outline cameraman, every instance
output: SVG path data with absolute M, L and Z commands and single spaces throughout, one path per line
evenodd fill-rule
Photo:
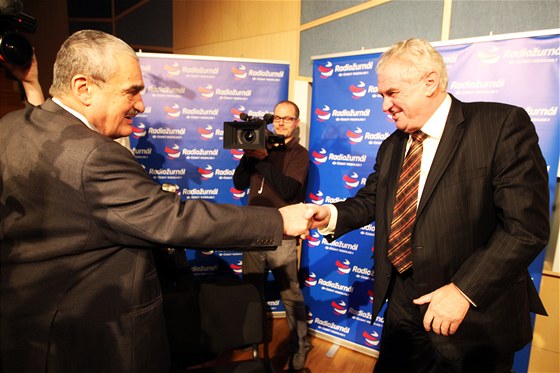
M 239 190 L 250 188 L 248 204 L 252 206 L 280 207 L 305 201 L 305 187 L 309 163 L 309 155 L 307 150 L 299 144 L 295 134 L 299 124 L 299 108 L 295 103 L 286 100 L 275 104 L 273 125 L 276 135 L 283 135 L 285 139 L 285 146 L 269 146 L 268 149 L 246 150 L 233 176 L 234 187 Z M 286 312 L 293 351 L 291 362 L 293 368 L 299 370 L 303 368 L 310 347 L 307 337 L 306 309 L 298 280 L 297 255 L 297 237 L 284 236 L 282 244 L 274 251 L 256 251 L 243 253 L 243 277 L 254 284 L 264 297 L 264 288 L 267 266 L 272 270 Z

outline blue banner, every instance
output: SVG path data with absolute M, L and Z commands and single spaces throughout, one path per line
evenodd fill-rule
M 381 111 L 382 100 L 377 91 L 377 77 L 374 70 L 382 51 L 365 51 L 346 56 L 320 57 L 314 60 L 310 140 L 309 148 L 312 165 L 310 171 L 307 201 L 315 204 L 332 203 L 353 196 L 371 172 L 379 145 L 395 128 L 394 123 Z M 540 139 L 539 143 L 548 165 L 551 202 L 553 198 L 558 165 L 560 144 L 559 105 L 559 36 L 557 32 L 542 36 L 506 36 L 501 39 L 472 39 L 464 43 L 441 43 L 435 46 L 444 57 L 449 72 L 449 91 L 462 101 L 492 101 L 509 103 L 525 108 L 536 127 Z M 309 328 L 329 339 L 337 339 L 344 345 L 377 356 L 383 321 L 383 310 L 371 326 L 371 304 L 373 297 L 372 257 L 375 227 L 373 223 L 329 243 L 316 232 L 303 244 L 302 265 L 305 281 L 304 295 L 309 309 Z M 530 272 L 538 289 L 540 284 L 545 251 L 531 265 Z M 529 347 L 516 354 L 515 371 L 527 371 Z
M 308 201 L 316 204 L 333 203 L 354 195 L 372 171 L 377 150 L 382 141 L 394 131 L 394 124 L 388 121 L 381 109 L 381 100 L 377 92 L 377 79 L 374 69 L 380 54 L 366 54 L 362 55 L 316 60 L 314 66 L 310 142 L 309 148 L 311 163 L 308 185 Z M 372 260 L 375 225 L 371 224 L 328 243 L 318 232 L 313 232 L 303 246 L 302 255 L 302 269 L 305 279 L 304 295 L 309 309 L 308 318 L 309 328 L 337 338 L 349 341 L 363 348 L 377 350 L 383 321 L 381 314 L 371 327 L 371 305 L 373 298 Z
M 236 59 L 229 59 L 209 57 L 140 53 L 139 57 L 145 86 L 142 96 L 146 108 L 145 112 L 134 118 L 133 133 L 130 138 L 132 150 L 147 172 L 156 182 L 173 186 L 184 199 L 203 199 L 220 203 L 247 205 L 247 191 L 236 190 L 233 186 L 233 173 L 244 152 L 239 149 L 223 149 L 224 122 L 241 121 L 240 114 L 244 113 L 252 117 L 260 117 L 273 111 L 275 103 L 288 97 L 289 63 Z M 241 276 L 242 256 L 240 252 L 212 250 L 207 251 L 187 250 L 187 257 L 194 276 Z M 269 303 L 274 311 L 284 308 L 273 294 Z

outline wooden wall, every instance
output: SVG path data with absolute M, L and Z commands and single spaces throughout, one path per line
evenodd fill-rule
M 290 65 L 290 98 L 293 91 L 293 77 L 297 74 L 299 43 L 300 1 L 294 1 L 263 0 L 257 1 L 208 1 L 201 0 L 197 1 L 174 1 L 173 7 L 174 41 L 174 53 L 180 54 L 273 60 L 278 61 L 288 61 Z

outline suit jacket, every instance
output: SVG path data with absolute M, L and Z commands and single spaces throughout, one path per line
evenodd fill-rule
M 538 137 L 527 113 L 522 108 L 496 103 L 463 103 L 452 97 L 451 109 L 419 203 L 415 225 L 412 233 L 413 277 L 418 297 L 431 292 L 453 281 L 477 306 L 470 309 L 456 334 L 446 337 L 430 333 L 431 339 L 442 354 L 451 359 L 458 358 L 461 350 L 483 346 L 509 352 L 518 350 L 530 340 L 532 335 L 530 311 L 546 313 L 526 269 L 549 241 L 549 197 L 547 167 L 538 145 Z M 339 214 L 334 238 L 375 221 L 376 229 L 374 252 L 374 291 L 373 316 L 378 314 L 386 300 L 393 269 L 387 258 L 387 247 L 395 195 L 408 135 L 398 130 L 382 143 L 378 152 L 373 173 L 368 177 L 366 185 L 352 198 L 336 204 Z M 427 308 L 426 304 L 420 308 L 423 316 Z
M 182 202 L 177 194 L 164 192 L 149 176 L 128 150 L 110 139 L 89 129 L 81 122 L 49 99 L 45 104 L 6 115 L 0 122 L 0 245 L 1 263 L 0 339 L 2 372 L 167 372 L 169 361 L 161 294 L 151 248 L 166 246 L 182 246 L 217 249 L 230 248 L 247 248 L 262 249 L 280 245 L 282 240 L 282 221 L 277 209 L 223 205 L 199 201 Z

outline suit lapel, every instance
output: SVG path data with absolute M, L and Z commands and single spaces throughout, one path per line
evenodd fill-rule
M 461 125 L 464 121 L 461 102 L 452 96 L 452 103 L 442 136 L 429 172 L 422 194 L 418 208 L 417 217 L 421 214 L 427 202 L 430 198 L 434 190 L 454 155 L 464 131 L 464 125 Z
M 387 185 L 389 186 L 387 192 L 386 205 L 385 212 L 386 210 L 387 217 L 386 221 L 390 223 L 392 219 L 394 204 L 395 204 L 396 192 L 403 162 L 406 150 L 406 145 L 408 138 L 408 134 L 398 130 L 397 137 L 397 141 L 392 150 L 389 167 L 390 172 L 388 174 L 388 181 Z

